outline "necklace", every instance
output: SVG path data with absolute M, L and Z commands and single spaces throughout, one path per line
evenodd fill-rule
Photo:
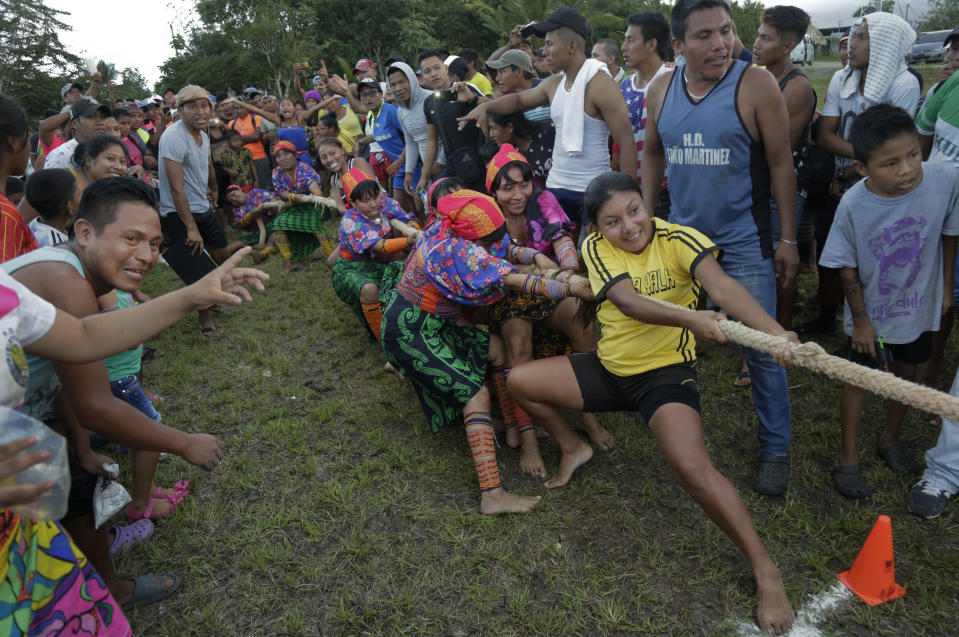
M 689 96 L 698 102 L 703 100 L 724 78 L 732 64 L 731 61 L 726 67 L 718 80 L 701 96 L 693 93 L 689 88 L 689 81 L 686 72 L 685 65 L 683 71 L 683 78 L 686 86 L 686 90 Z

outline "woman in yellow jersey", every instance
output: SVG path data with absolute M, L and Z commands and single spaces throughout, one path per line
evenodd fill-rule
M 563 407 L 586 412 L 638 411 L 647 422 L 677 483 L 697 501 L 710 518 L 734 541 L 749 561 L 758 585 L 758 618 L 761 629 L 782 632 L 792 624 L 793 614 L 777 567 L 767 554 L 736 489 L 712 464 L 704 444 L 695 371 L 695 338 L 724 342 L 718 323 L 724 317 L 712 311 L 689 312 L 667 308 L 640 295 L 648 296 L 693 309 L 702 285 L 716 304 L 743 318 L 748 326 L 798 342 L 795 333 L 784 331 L 741 285 L 724 273 L 716 260 L 722 253 L 706 236 L 691 228 L 668 224 L 652 217 L 643 202 L 637 182 L 632 176 L 611 172 L 593 179 L 585 193 L 585 204 L 590 222 L 599 228 L 583 243 L 583 257 L 598 304 L 601 333 L 597 352 L 542 359 L 512 369 L 507 389 L 515 401 L 552 434 L 563 453 L 559 468 L 546 487 L 563 486 L 592 455 L 592 449 L 571 430 L 557 409 Z M 776 357 L 781 365 L 789 360 L 785 352 Z

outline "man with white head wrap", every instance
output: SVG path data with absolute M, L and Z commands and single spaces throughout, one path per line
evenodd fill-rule
M 862 17 L 853 25 L 849 39 L 849 63 L 834 74 L 830 82 L 822 115 L 819 140 L 822 147 L 836 155 L 837 181 L 832 192 L 838 196 L 859 176 L 852 167 L 853 155 L 852 145 L 847 141 L 852 122 L 859 113 L 876 104 L 885 103 L 897 106 L 915 116 L 921 94 L 918 80 L 908 70 L 904 57 L 915 41 L 916 33 L 906 21 L 890 13 L 876 12 Z

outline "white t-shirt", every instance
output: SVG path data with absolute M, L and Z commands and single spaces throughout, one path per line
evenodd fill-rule
M 848 141 L 852 124 L 856 116 L 876 103 L 866 100 L 860 91 L 847 98 L 840 98 L 840 91 L 842 83 L 843 69 L 839 69 L 833 76 L 828 86 L 826 99 L 821 114 L 825 117 L 838 117 L 839 121 L 836 133 L 843 139 Z M 878 102 L 900 107 L 907 111 L 911 117 L 915 116 L 921 95 L 918 80 L 907 70 L 898 74 L 893 80 L 883 98 Z M 844 168 L 852 164 L 854 159 L 836 156 L 835 161 L 837 167 Z
M 67 241 L 68 236 L 60 231 L 40 221 L 39 216 L 28 222 L 28 227 L 41 247 L 52 246 Z
M 0 269 L 0 337 L 6 364 L 0 366 L 0 404 L 18 409 L 22 405 L 29 376 L 27 360 L 23 347 L 33 344 L 50 330 L 54 322 L 56 311 L 53 305 L 32 292 L 5 272 Z
M 71 139 L 55 148 L 48 154 L 44 163 L 44 168 L 61 168 L 65 169 L 76 168 L 72 162 L 72 156 L 78 144 L 77 139 Z

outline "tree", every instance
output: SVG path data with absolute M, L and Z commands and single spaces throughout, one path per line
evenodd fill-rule
M 853 17 L 860 17 L 872 13 L 881 11 L 882 12 L 892 13 L 895 7 L 895 0 L 882 0 L 878 3 L 870 1 L 870 3 L 857 9 L 857 11 L 853 13 Z
M 0 93 L 17 100 L 31 116 L 39 116 L 45 109 L 60 104 L 59 87 L 72 76 L 76 77 L 81 74 L 80 59 L 67 51 L 58 34 L 71 28 L 59 19 L 65 12 L 45 6 L 41 0 L 0 0 Z
M 928 13 L 922 27 L 926 31 L 930 31 L 952 29 L 959 25 L 959 4 L 954 0 L 931 0 Z

